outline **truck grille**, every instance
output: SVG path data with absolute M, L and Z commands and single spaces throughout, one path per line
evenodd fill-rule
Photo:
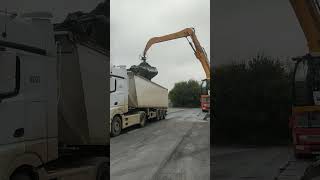
M 320 144 L 320 135 L 308 135 L 306 139 L 308 142 L 319 142 Z

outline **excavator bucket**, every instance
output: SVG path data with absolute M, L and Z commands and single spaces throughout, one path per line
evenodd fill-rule
M 108 27 L 109 23 L 109 19 L 107 14 L 105 10 L 109 7 L 106 2 L 102 2 L 95 9 L 88 13 L 85 13 L 80 11 L 68 14 L 64 21 L 60 23 L 54 24 L 54 31 L 68 31 L 72 32 L 75 38 L 79 42 L 89 44 L 93 47 L 98 48 L 105 51 L 109 48 L 109 43 L 110 37 L 108 36 L 109 32 L 109 28 Z
M 155 68 L 157 67 L 153 67 L 146 62 L 144 61 L 138 65 L 135 65 L 131 66 L 128 70 L 133 72 L 136 75 L 142 76 L 143 77 L 149 80 L 150 80 L 155 77 L 158 73 L 157 69 Z

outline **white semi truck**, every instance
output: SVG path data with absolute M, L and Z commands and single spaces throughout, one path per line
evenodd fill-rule
M 154 118 L 158 120 L 165 119 L 167 111 L 168 105 L 168 90 L 165 88 L 147 79 L 137 75 L 134 75 L 133 72 L 128 71 L 125 66 L 111 66 L 110 73 L 110 134 L 115 137 L 121 133 L 122 129 L 135 125 L 140 125 L 142 128 L 148 120 Z
M 51 20 L 52 16 L 48 13 L 31 13 L 20 16 L 12 14 L 0 15 L 0 120 L 0 180 L 92 180 L 106 180 L 109 176 L 108 157 L 109 132 L 105 129 L 110 124 L 106 122 L 108 105 L 107 99 L 108 93 L 106 77 L 109 73 L 108 58 L 102 51 L 92 48 L 87 44 L 77 42 L 70 32 L 54 32 Z

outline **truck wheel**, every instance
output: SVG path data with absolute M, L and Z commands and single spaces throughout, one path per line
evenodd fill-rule
M 122 127 L 121 118 L 119 116 L 115 116 L 112 121 L 111 126 L 112 126 L 111 129 L 111 136 L 118 136 L 121 132 Z
M 109 179 L 109 173 L 110 175 L 109 169 L 111 168 L 109 168 L 107 163 L 103 163 L 98 167 L 97 174 L 97 179 L 95 180 L 105 180 Z
M 165 110 L 163 114 L 163 119 L 166 119 L 167 112 Z
M 166 113 L 165 111 L 162 111 L 162 119 L 165 119 Z
M 146 113 L 144 112 L 143 111 L 140 115 L 140 127 L 144 127 L 146 123 Z
M 162 120 L 162 112 L 163 111 L 159 110 L 158 115 L 158 117 L 159 115 L 158 120 Z
M 31 178 L 30 175 L 28 173 L 24 172 L 18 172 L 14 173 L 11 177 L 10 180 L 33 180 L 32 176 Z
M 157 121 L 161 120 L 161 112 L 158 110 L 156 114 L 156 119 Z

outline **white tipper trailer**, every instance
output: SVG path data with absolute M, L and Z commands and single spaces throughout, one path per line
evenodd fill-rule
M 142 128 L 148 120 L 153 119 L 162 120 L 160 119 L 165 119 L 167 113 L 168 103 L 168 89 L 165 88 L 143 77 L 134 74 L 126 69 L 126 66 L 110 66 L 110 132 L 111 136 L 116 136 L 120 134 L 122 129 L 135 125 L 140 125 Z
M 105 180 L 108 176 L 109 164 L 107 151 L 109 142 L 107 116 L 108 102 L 106 102 L 108 91 L 106 78 L 109 70 L 106 65 L 108 57 L 102 53 L 92 49 L 87 45 L 79 43 L 67 32 L 54 32 L 50 13 L 28 13 L 22 16 L 0 15 L 0 24 L 6 25 L 6 29 L 0 29 L 0 158 L 0 180 Z

